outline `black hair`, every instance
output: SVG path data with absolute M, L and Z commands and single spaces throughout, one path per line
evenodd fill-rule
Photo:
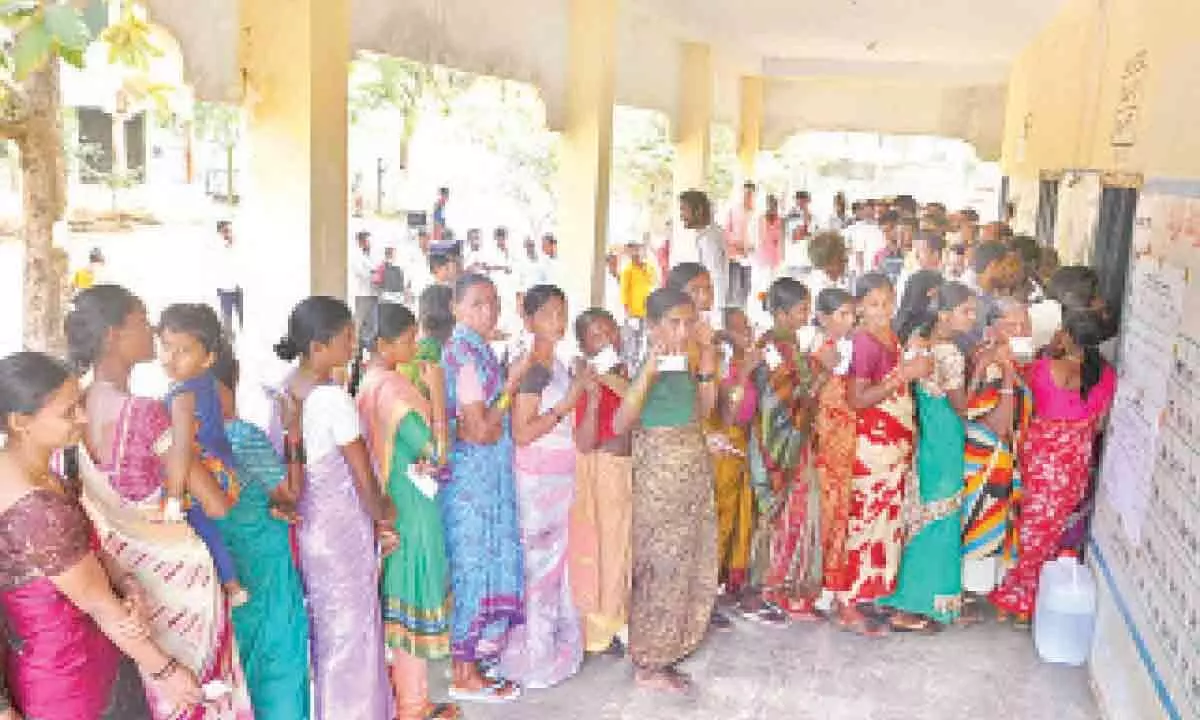
M 614 323 L 616 322 L 612 314 L 604 308 L 592 307 L 579 314 L 574 323 L 574 331 L 578 342 L 582 343 L 588 330 L 593 323 L 602 320 L 607 320 Z
M 810 241 L 809 253 L 810 261 L 814 267 L 823 269 L 829 266 L 835 258 L 846 255 L 845 240 L 841 234 L 833 231 L 820 232 Z
M 650 294 L 647 299 L 647 318 L 649 322 L 657 324 L 672 310 L 680 306 L 693 304 L 691 298 L 683 290 L 669 286 L 657 289 Z
M 684 291 L 688 284 L 702 275 L 708 274 L 708 270 L 701 264 L 697 262 L 683 262 L 672 267 L 667 276 L 665 286 L 680 291 Z
M 803 191 L 797 191 L 794 196 L 794 199 L 803 200 L 810 200 L 811 196 L 809 192 L 801 190 Z
M 371 236 L 371 232 L 367 230 L 360 230 L 355 233 L 356 240 L 360 242 L 369 239 Z
M 327 343 L 334 337 L 352 323 L 352 314 L 344 301 L 328 296 L 310 296 L 296 305 L 289 316 L 287 327 L 287 334 L 273 347 L 276 355 L 287 362 L 309 353 L 313 343 Z
M 855 301 L 853 296 L 846 290 L 838 287 L 825 287 L 817 296 L 815 305 L 817 313 L 828 315 L 833 313 L 842 307 Z
M 861 301 L 869 293 L 874 290 L 886 287 L 894 289 L 893 285 L 889 279 L 884 273 L 876 272 L 871 272 L 863 275 L 859 278 L 856 284 L 856 299 Z
M 214 310 L 209 305 L 197 303 L 177 303 L 169 306 L 161 313 L 158 332 L 168 331 L 192 336 L 209 354 L 215 352 L 223 340 L 223 333 L 221 321 Z
M 1047 285 L 1046 293 L 1049 298 L 1059 302 L 1064 310 L 1089 309 L 1099 295 L 1099 277 L 1092 268 L 1084 266 L 1064 266 L 1056 270 Z
M 763 302 L 765 309 L 773 315 L 780 312 L 787 312 L 796 306 L 810 299 L 810 291 L 802 282 L 790 277 L 781 277 L 772 283 Z
M 90 262 L 104 262 L 104 256 L 102 250 L 98 247 L 93 247 L 89 252 L 88 258 Z
M 34 415 L 43 408 L 51 395 L 63 385 L 72 374 L 67 366 L 56 358 L 44 353 L 23 350 L 0 359 L 0 429 L 8 431 L 9 416 L 13 414 L 24 415 Z
M 522 309 L 523 315 L 527 318 L 531 317 L 544 307 L 550 300 L 556 298 L 562 301 L 565 305 L 567 301 L 564 291 L 555 285 L 547 284 L 540 284 L 534 286 L 525 292 L 523 296 Z
M 419 299 L 418 311 L 420 316 L 420 322 L 424 333 L 443 342 L 448 339 L 455 325 L 455 320 L 452 307 L 455 292 L 447 286 L 434 284 L 425 289 Z
M 1083 354 L 1080 373 L 1080 397 L 1086 401 L 1091 390 L 1099 383 L 1103 373 L 1105 363 L 1097 347 L 1110 336 L 1108 324 L 1100 311 L 1092 309 L 1073 309 L 1064 312 L 1063 329 L 1076 345 L 1080 347 Z
M 435 252 L 430 254 L 428 264 L 431 273 L 435 273 L 445 267 L 458 261 L 457 255 L 451 252 Z
M 679 195 L 679 199 L 680 203 L 700 215 L 700 220 L 707 222 L 711 220 L 712 214 L 711 203 L 707 195 L 702 191 L 693 189 L 685 191 Z
M 232 228 L 232 222 L 226 219 L 224 220 L 218 220 L 216 223 L 216 228 L 217 232 L 221 232 L 228 228 Z
M 1020 256 L 1023 263 L 1029 267 L 1035 267 L 1041 256 L 1040 249 L 1035 238 L 1027 235 L 1017 235 L 1012 238 L 1011 245 L 1012 249 Z
M 922 270 L 915 273 L 909 278 L 894 321 L 894 328 L 901 341 L 906 342 L 913 333 L 919 331 L 927 332 L 936 318 L 936 299 L 933 294 L 943 286 L 944 280 L 938 271 Z
M 392 303 L 381 303 L 378 307 L 376 339 L 394 340 L 417 325 L 417 320 L 411 310 L 404 305 Z
M 454 300 L 456 303 L 464 300 L 466 295 L 472 288 L 482 285 L 494 286 L 494 283 L 486 276 L 479 273 L 469 272 L 460 276 L 455 283 L 454 292 Z
M 84 372 L 98 361 L 110 331 L 124 324 L 130 315 L 143 307 L 142 302 L 132 293 L 123 287 L 116 285 L 101 284 L 82 291 L 73 299 L 73 307 L 66 317 L 65 327 L 68 344 L 68 358 L 71 365 L 77 372 Z
M 1011 252 L 1002 242 L 992 241 L 980 245 L 976 247 L 973 261 L 973 268 L 978 276 L 982 276 L 992 264 L 1002 260 Z
M 215 352 L 215 359 L 210 371 L 215 379 L 230 390 L 236 392 L 237 387 L 240 376 L 240 364 L 235 355 L 232 346 L 229 342 L 221 342 Z
M 493 237 L 496 238 L 502 237 L 507 238 L 508 234 L 508 231 L 506 227 L 501 226 L 494 229 Z
M 900 214 L 895 210 L 889 209 L 882 214 L 879 219 L 880 225 L 886 225 L 899 224 L 901 219 Z

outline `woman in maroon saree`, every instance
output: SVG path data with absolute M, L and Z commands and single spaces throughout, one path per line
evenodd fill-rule
M 50 469 L 52 452 L 78 441 L 83 426 L 78 382 L 59 362 L 41 353 L 22 352 L 0 359 L 0 429 L 8 434 L 7 448 L 0 452 L 0 606 L 7 633 L 4 655 L 8 697 L 0 699 L 0 718 L 6 713 L 39 720 L 141 720 L 150 716 L 138 669 L 155 681 L 157 694 L 178 708 L 196 705 L 202 698 L 196 677 L 151 640 L 143 618 L 139 586 L 129 575 L 113 573 L 96 535 L 70 483 Z M 114 586 L 125 596 L 123 600 L 114 593 Z

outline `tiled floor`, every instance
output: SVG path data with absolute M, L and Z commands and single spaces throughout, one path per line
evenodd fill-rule
M 577 677 L 552 690 L 528 692 L 522 700 L 507 706 L 466 706 L 468 720 L 759 720 L 1095 720 L 1100 717 L 1089 688 L 1086 670 L 1042 664 L 1036 657 L 1029 634 L 991 624 L 946 632 L 932 637 L 896 635 L 875 641 L 841 633 L 828 626 L 797 625 L 781 631 L 739 623 L 735 632 L 711 636 L 699 653 L 684 665 L 698 681 L 693 696 L 684 698 L 665 697 L 636 689 L 628 663 L 606 659 L 590 660 Z

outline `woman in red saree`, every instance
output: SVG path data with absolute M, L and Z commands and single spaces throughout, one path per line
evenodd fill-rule
M 1001 585 L 989 597 L 1000 612 L 1015 615 L 1018 622 L 1026 624 L 1033 612 L 1041 567 L 1056 554 L 1071 511 L 1080 503 L 1088 487 L 1094 440 L 1116 392 L 1116 373 L 1101 357 L 1097 346 L 1106 336 L 1105 320 L 1099 311 L 1088 309 L 1069 311 L 1064 318 L 1064 337 L 1058 357 L 1043 357 L 1031 364 L 1026 373 L 1026 383 L 1034 399 L 1034 415 L 1024 435 L 1019 459 L 1023 489 L 1015 522 L 1019 550 L 1016 563 L 1007 573 Z
M 66 325 L 71 358 L 79 368 L 93 368 L 94 378 L 85 395 L 87 432 L 78 454 L 83 504 L 116 568 L 136 578 L 145 594 L 150 631 L 154 641 L 205 684 L 216 683 L 228 692 L 208 703 L 181 708 L 157 692 L 151 668 L 142 668 L 154 720 L 247 720 L 253 716 L 228 611 L 208 549 L 187 523 L 163 522 L 165 455 L 171 444 L 170 419 L 161 401 L 130 395 L 129 382 L 133 366 L 153 359 L 153 338 L 142 302 L 120 286 L 100 285 L 78 294 Z M 199 463 L 194 461 L 186 486 L 192 501 L 201 503 L 211 517 L 223 517 L 230 507 L 224 491 Z
M 894 592 L 903 542 L 903 508 L 906 486 L 913 483 L 912 469 L 915 421 L 911 382 L 928 375 L 933 368 L 929 357 L 921 356 L 903 359 L 901 345 L 891 326 L 896 296 L 889 280 L 881 273 L 869 273 L 858 280 L 860 328 L 854 336 L 847 397 L 849 406 L 856 412 L 856 447 L 846 548 L 848 587 L 838 595 L 841 603 L 839 622 L 849 630 L 872 635 L 883 633 L 883 627 L 863 614 L 861 606 Z
M 79 382 L 57 361 L 41 353 L 23 352 L 0 359 L 0 429 L 8 435 L 7 446 L 0 453 L 0 606 L 8 636 L 4 647 L 7 693 L 0 700 L 0 716 L 44 720 L 141 720 L 150 718 L 146 697 L 137 673 L 138 666 L 155 682 L 155 691 L 174 706 L 190 707 L 202 698 L 195 676 L 151 640 L 143 619 L 140 587 L 126 574 L 110 573 L 112 568 L 70 482 L 51 468 L 51 454 L 78 441 L 83 429 Z

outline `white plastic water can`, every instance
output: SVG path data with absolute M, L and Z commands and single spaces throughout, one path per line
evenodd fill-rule
M 1043 661 L 1078 666 L 1085 663 L 1089 655 L 1094 628 L 1096 609 L 1096 588 L 1091 572 L 1072 555 L 1066 554 L 1045 563 L 1041 569 L 1039 587 L 1035 608 L 1033 633 L 1037 652 Z

